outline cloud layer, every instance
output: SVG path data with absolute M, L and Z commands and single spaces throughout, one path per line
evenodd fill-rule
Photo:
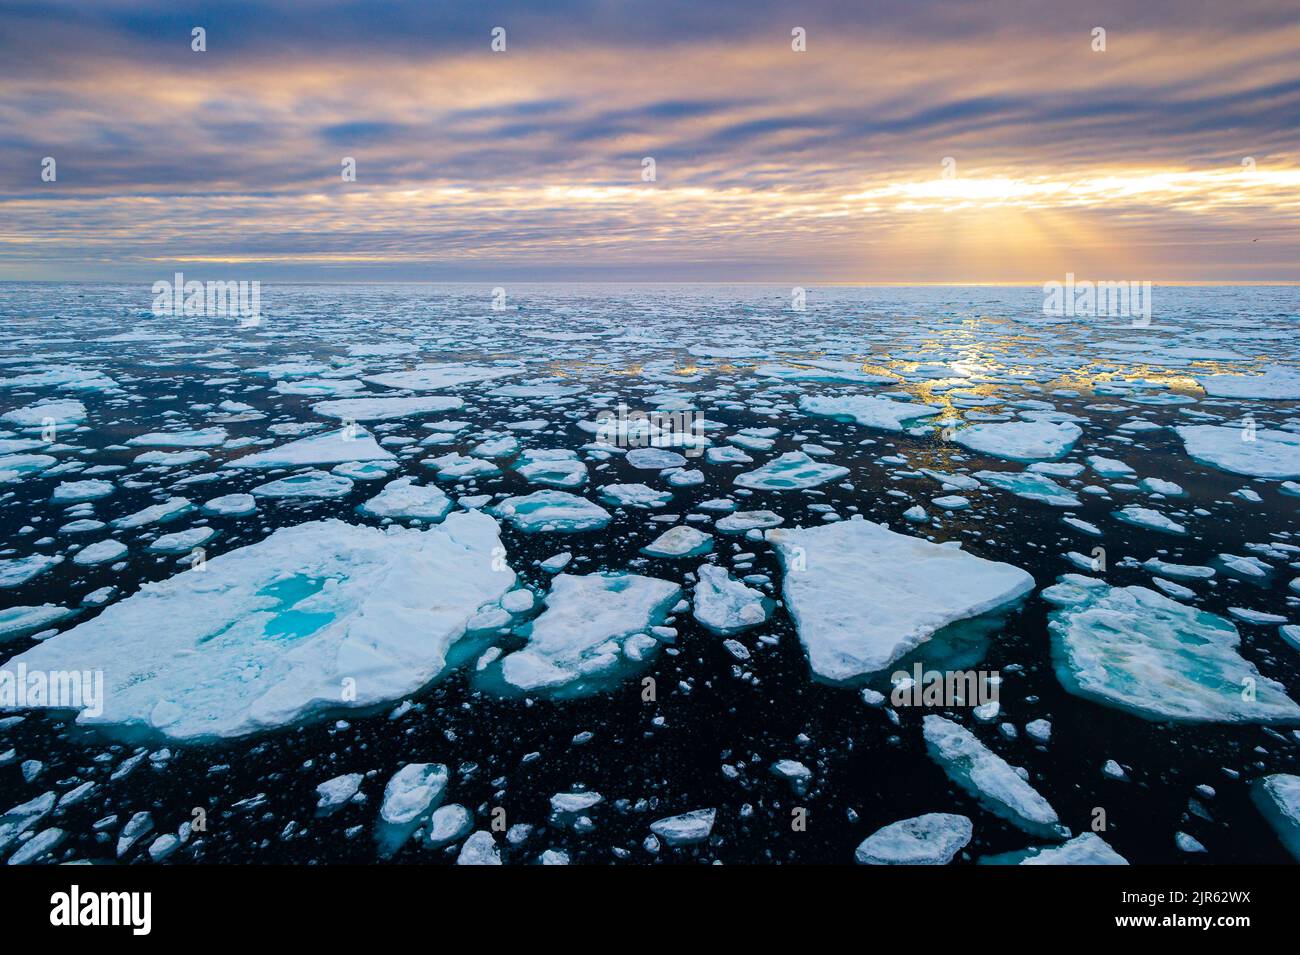
M 146 278 L 172 269 L 269 279 L 648 279 L 826 281 L 1042 281 L 1068 272 L 1161 280 L 1300 280 L 1300 147 L 1300 24 L 1286 2 L 1245 1 L 1219 11 L 1172 2 L 1072 5 L 1028 2 L 614 3 L 256 3 L 109 3 L 0 4 L 0 278 Z M 194 26 L 205 28 L 207 52 L 190 50 Z M 43 158 L 56 159 L 57 181 L 41 181 Z M 506 51 L 489 48 L 496 26 L 505 28 Z M 356 160 L 356 182 L 342 180 L 344 157 Z M 794 28 L 806 31 L 806 52 L 790 48 Z M 1093 28 L 1106 29 L 1106 51 L 1094 52 Z

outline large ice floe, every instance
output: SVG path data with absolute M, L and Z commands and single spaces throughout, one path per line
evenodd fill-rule
M 1158 721 L 1241 723 L 1300 723 L 1300 707 L 1287 696 L 1283 686 L 1263 675 L 1238 652 L 1240 637 L 1234 625 L 1222 617 L 1178 602 L 1141 586 L 1113 587 L 1097 579 L 1070 574 L 1043 591 L 1042 597 L 1059 607 L 1050 617 L 1053 663 L 1059 679 L 1069 692 Z
M 993 813 L 1030 833 L 1046 837 L 1060 837 L 1069 834 L 1059 823 L 1057 813 L 1043 796 L 1010 765 L 990 750 L 967 729 L 945 718 L 928 714 L 923 721 L 923 733 L 928 753 L 941 766 L 952 781 L 968 792 Z
M 525 647 L 502 657 L 498 673 L 508 687 L 524 691 L 579 689 L 591 684 L 601 685 L 649 657 L 658 643 L 649 631 L 663 621 L 682 593 L 677 583 L 629 573 L 599 573 L 583 576 L 560 574 L 554 578 L 543 614 L 519 631 L 528 639 Z
M 487 605 L 494 605 L 514 585 L 515 575 L 503 561 L 497 521 L 480 512 L 459 512 L 430 530 L 354 526 L 333 519 L 280 529 L 262 541 L 207 560 L 204 571 L 186 571 L 164 581 L 148 584 L 96 617 L 17 656 L 5 665 L 26 664 L 29 670 L 103 670 L 102 713 L 83 708 L 77 721 L 125 730 L 151 730 L 176 739 L 232 737 L 289 724 L 316 713 L 342 707 L 369 707 L 413 693 L 447 669 L 470 618 Z
M 832 418 L 843 421 L 851 421 L 866 427 L 892 431 L 901 431 L 916 421 L 940 414 L 944 409 L 939 406 L 894 400 L 877 396 L 861 395 L 836 395 L 832 396 L 805 396 L 799 400 L 800 410 L 812 415 Z
M 1281 400 L 1300 400 L 1300 369 L 1280 366 L 1266 368 L 1260 375 L 1225 375 L 1200 377 L 1198 381 L 1209 396 L 1221 398 Z
M 952 546 L 944 546 L 892 531 L 882 525 L 857 518 L 808 529 L 772 529 L 767 536 L 776 549 L 783 571 L 783 594 L 814 673 L 828 681 L 846 681 L 882 670 L 949 624 L 1006 606 L 1034 589 L 1033 576 L 1018 567 L 974 556 Z
M 1261 429 L 1208 425 L 1179 426 L 1174 429 L 1183 442 L 1187 454 L 1197 461 L 1233 473 L 1256 477 L 1280 479 L 1300 477 L 1300 434 L 1273 429 Z
M 847 476 L 850 470 L 842 466 L 816 461 L 802 451 L 792 451 L 781 455 L 755 470 L 737 475 L 734 482 L 739 486 L 752 489 L 783 491 L 809 488 Z
M 395 456 L 381 447 L 369 433 L 363 430 L 346 428 L 300 439 L 281 446 L 241 457 L 227 462 L 227 468 L 283 468 L 307 465 L 332 464 L 355 461 L 390 460 Z
M 1023 461 L 1054 460 L 1066 454 L 1081 436 L 1081 429 L 1073 423 L 1044 421 L 1018 421 L 1014 422 L 978 424 L 958 431 L 952 437 L 955 442 L 982 454 L 1010 460 Z

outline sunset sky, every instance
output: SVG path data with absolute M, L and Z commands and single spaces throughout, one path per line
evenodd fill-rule
M 1034 282 L 1064 277 L 1166 281 L 1300 281 L 1300 8 L 1294 0 L 1132 0 L 1091 3 L 1008 0 L 775 2 L 768 0 L 328 3 L 320 0 L 227 3 L 0 1 L 0 279 L 156 279 L 182 268 L 191 277 L 326 281 L 517 281 Z M 205 28 L 207 52 L 191 51 L 191 28 Z M 356 182 L 341 181 L 342 158 L 356 158 Z M 42 158 L 56 159 L 57 181 L 42 182 Z M 791 50 L 793 28 L 806 30 L 807 52 Z M 496 26 L 506 29 L 506 52 L 490 49 Z M 643 158 L 654 157 L 656 181 L 642 182 Z M 1093 28 L 1106 29 L 1106 51 L 1093 52 Z

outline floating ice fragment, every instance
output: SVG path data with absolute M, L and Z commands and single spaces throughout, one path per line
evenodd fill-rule
M 929 813 L 923 815 L 898 821 L 879 829 L 860 843 L 855 852 L 855 861 L 860 864 L 879 865 L 947 865 L 973 838 L 973 825 L 969 817 L 947 813 Z
M 1300 862 L 1300 775 L 1274 774 L 1259 780 L 1252 788 L 1252 798 L 1289 852 Z
M 1050 804 L 1004 760 L 992 752 L 968 730 L 958 724 L 937 715 L 926 715 L 923 720 L 923 730 L 927 751 L 944 770 L 952 781 L 967 791 L 995 814 L 1030 833 L 1046 837 L 1058 837 L 1067 834 L 1060 825 L 1057 814 Z
M 1135 505 L 1129 505 L 1114 513 L 1115 517 L 1120 521 L 1148 529 L 1176 535 L 1186 534 L 1187 530 L 1185 526 L 1175 521 L 1158 511 Z
M 761 593 L 736 580 L 724 568 L 704 563 L 698 570 L 698 581 L 694 589 L 693 613 L 698 621 L 712 632 L 728 635 L 765 623 L 771 601 Z
M 346 421 L 382 421 L 460 409 L 463 405 L 462 398 L 445 396 L 351 398 L 317 402 L 311 409 L 317 414 Z
M 784 572 L 783 593 L 815 674 L 827 680 L 844 681 L 882 670 L 946 625 L 999 608 L 1014 601 L 1034 588 L 1033 576 L 1021 569 L 892 531 L 881 525 L 856 518 L 809 529 L 773 529 L 767 537 L 775 546 Z
M 252 489 L 252 494 L 259 497 L 280 498 L 332 498 L 346 496 L 355 486 L 350 479 L 317 470 L 313 470 L 257 486 Z
M 525 647 L 502 657 L 500 668 L 503 681 L 520 690 L 556 689 L 588 679 L 617 677 L 623 657 L 622 646 L 628 638 L 662 622 L 682 593 L 676 583 L 633 574 L 594 574 L 583 576 L 560 574 L 553 579 L 544 612 L 524 630 L 528 641 Z
M 1024 472 L 1018 473 L 981 470 L 975 476 L 986 483 L 1026 499 L 1061 507 L 1078 507 L 1081 503 L 1074 493 L 1049 478 L 1036 473 Z
M 892 400 L 887 398 L 864 395 L 837 395 L 833 396 L 803 396 L 799 402 L 800 410 L 812 415 L 832 418 L 843 421 L 853 421 L 862 426 L 891 431 L 901 431 L 915 421 L 937 415 L 945 410 L 940 406 Z
M 669 846 L 679 846 L 699 843 L 708 839 L 715 823 L 716 809 L 701 809 L 678 815 L 659 819 L 650 824 L 651 832 Z
M 1127 860 L 1117 853 L 1096 833 L 1087 832 L 1057 846 L 1032 847 L 1019 851 L 984 857 L 979 860 L 980 865 L 1128 865 Z
M 612 518 L 608 511 L 587 499 L 563 491 L 543 490 L 527 495 L 507 498 L 492 509 L 493 513 L 513 524 L 517 529 L 529 533 L 544 531 L 573 532 L 587 531 L 604 527 Z
M 358 506 L 358 511 L 376 518 L 417 519 L 433 522 L 442 520 L 453 508 L 453 500 L 435 486 L 416 485 L 413 478 L 401 478 L 387 484 L 379 494 Z
M 708 553 L 713 550 L 713 536 L 686 525 L 679 525 L 666 531 L 648 545 L 642 549 L 642 553 L 656 557 L 673 558 L 697 556 Z
M 43 670 L 103 670 L 103 712 L 80 711 L 79 723 L 151 729 L 177 739 L 231 737 L 282 726 L 332 708 L 373 706 L 414 692 L 445 671 L 452 646 L 464 635 L 467 622 L 482 605 L 494 603 L 514 585 L 515 574 L 503 563 L 498 524 L 481 512 L 457 512 L 430 530 L 357 526 L 332 520 L 279 529 L 262 541 L 207 560 L 205 572 L 184 571 L 164 581 L 145 584 L 137 593 L 107 608 L 98 617 L 40 644 L 9 662 Z
M 1141 586 L 1112 587 L 1102 582 L 1071 574 L 1043 594 L 1061 607 L 1050 614 L 1053 666 L 1063 686 L 1071 693 L 1157 721 L 1237 723 L 1300 723 L 1300 707 L 1287 697 L 1283 686 L 1264 676 L 1237 652 L 1241 640 L 1234 625 L 1220 616 L 1190 607 Z
M 792 451 L 781 455 L 756 470 L 736 475 L 735 484 L 747 488 L 779 491 L 810 488 L 846 476 L 851 472 L 845 467 L 816 461 L 803 452 Z
M 1186 453 L 1195 460 L 1232 473 L 1265 478 L 1289 478 L 1300 477 L 1300 434 L 1280 430 L 1266 429 L 1247 430 L 1242 428 L 1211 425 L 1193 425 L 1174 428 L 1183 442 Z
M 242 457 L 225 463 L 227 468 L 275 468 L 329 464 L 354 461 L 387 460 L 393 459 L 393 455 L 381 447 L 369 433 L 363 430 L 346 428 L 300 439 L 281 446 Z
M 1020 461 L 1053 460 L 1066 454 L 1083 433 L 1078 426 L 1068 422 L 1056 423 L 1047 421 L 979 424 L 957 431 L 953 437 L 954 441 L 974 451 L 991 456 Z

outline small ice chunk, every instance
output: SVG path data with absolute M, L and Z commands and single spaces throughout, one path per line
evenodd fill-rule
M 879 829 L 860 843 L 855 852 L 855 862 L 868 865 L 947 865 L 973 838 L 973 825 L 969 817 L 947 813 L 929 813 L 923 815 L 898 821 Z

